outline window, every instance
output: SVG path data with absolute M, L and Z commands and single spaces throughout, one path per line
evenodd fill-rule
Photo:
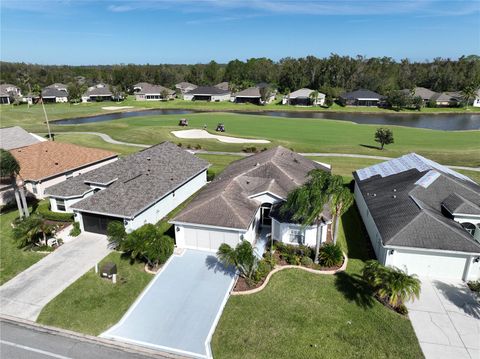
M 294 243 L 303 244 L 305 243 L 305 240 L 304 231 L 297 229 L 291 229 L 290 232 L 290 242 Z
M 38 192 L 37 187 L 35 183 L 33 183 L 32 186 L 32 191 L 34 194 L 38 194 Z
M 57 210 L 60 211 L 66 211 L 65 202 L 63 199 L 57 199 L 56 202 L 57 206 Z

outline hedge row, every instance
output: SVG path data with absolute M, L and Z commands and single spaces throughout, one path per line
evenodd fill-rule
M 36 213 L 48 220 L 56 221 L 71 222 L 73 221 L 73 214 L 71 213 L 64 213 L 54 212 L 50 210 L 50 207 L 49 202 L 43 202 L 38 205 L 36 209 Z

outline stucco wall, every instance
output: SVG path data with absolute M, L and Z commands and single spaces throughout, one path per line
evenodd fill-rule
M 273 239 L 286 243 L 294 245 L 298 245 L 298 242 L 292 242 L 290 236 L 290 230 L 303 230 L 305 238 L 305 245 L 312 247 L 316 246 L 316 238 L 317 230 L 316 226 L 312 226 L 304 228 L 300 225 L 286 223 L 282 223 L 272 218 L 272 233 Z M 321 243 L 324 243 L 326 240 L 327 226 L 320 226 L 321 236 Z
M 231 229 L 221 228 L 208 226 L 204 226 L 185 224 L 177 224 L 175 227 L 175 240 L 177 248 L 198 249 L 206 250 L 216 252 L 222 243 L 226 243 L 233 247 L 234 247 L 241 241 L 240 236 L 245 235 L 245 231 L 239 231 Z

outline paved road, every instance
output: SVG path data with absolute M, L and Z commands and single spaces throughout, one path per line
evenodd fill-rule
M 88 233 L 82 233 L 79 237 L 65 244 L 4 284 L 0 288 L 0 313 L 33 321 L 37 318 L 44 306 L 80 277 L 111 251 L 108 247 L 108 242 L 105 236 Z
M 391 157 L 368 155 L 355 154 L 335 153 L 299 153 L 304 156 L 325 157 L 336 157 L 359 158 L 363 158 L 383 160 L 388 160 L 392 159 Z M 94 132 L 60 132 L 67 134 L 85 134 L 96 135 L 102 138 L 106 142 L 114 144 L 147 148 L 151 145 L 142 144 L 138 144 L 119 141 L 113 139 L 108 135 L 104 133 Z M 225 155 L 246 156 L 253 155 L 249 153 L 239 152 L 211 151 L 197 150 L 199 151 L 191 151 L 195 153 L 218 155 Z M 446 166 L 453 169 L 466 170 L 480 172 L 480 167 L 456 166 Z
M 155 358 L 159 359 L 174 358 L 181 358 L 178 356 L 174 356 L 164 353 L 155 353 L 154 351 L 141 348 L 122 346 L 103 339 L 75 334 L 37 326 L 33 324 L 20 323 L 10 320 L 0 319 L 0 358 L 11 359 L 115 359 L 148 359 Z

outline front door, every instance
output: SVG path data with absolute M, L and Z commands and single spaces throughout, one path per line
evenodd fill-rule
M 272 205 L 267 203 L 268 204 L 262 204 L 261 209 L 261 222 L 262 226 L 271 226 L 272 221 L 269 215 Z

